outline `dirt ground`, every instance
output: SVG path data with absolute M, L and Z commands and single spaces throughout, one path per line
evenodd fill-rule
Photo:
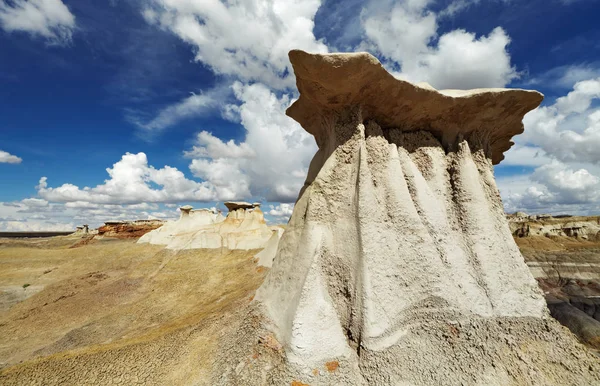
M 217 339 L 232 323 L 227 320 L 250 302 L 266 273 L 253 262 L 256 251 L 204 250 L 168 251 L 159 246 L 139 245 L 133 240 L 104 239 L 90 244 L 81 244 L 80 239 L 69 236 L 35 240 L 0 240 L 0 384 L 74 384 L 201 384 L 211 366 Z M 75 244 L 81 247 L 68 248 Z
M 92 240 L 75 235 L 40 239 L 0 239 L 0 385 L 122 384 L 178 385 L 183 384 L 208 385 L 212 375 L 225 360 L 217 363 L 221 346 L 239 325 L 258 323 L 244 318 L 256 290 L 264 279 L 267 270 L 256 265 L 254 256 L 259 251 L 196 250 L 172 251 L 148 244 L 136 244 L 134 239 L 103 238 Z M 561 238 L 530 237 L 516 240 L 529 264 L 548 264 L 559 277 L 539 281 L 544 291 L 562 302 L 555 306 L 555 317 L 568 316 L 566 323 L 588 346 L 597 335 L 588 325 L 579 321 L 590 316 L 573 314 L 572 305 L 591 315 L 595 312 L 590 305 L 590 284 L 565 278 L 570 271 L 581 274 L 580 266 L 600 261 L 599 243 Z M 269 343 L 265 337 L 249 345 Z

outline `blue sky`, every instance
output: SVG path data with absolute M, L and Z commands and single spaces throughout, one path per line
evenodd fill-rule
M 600 0 L 511 0 L 397 1 L 269 0 L 219 1 L 133 0 L 0 0 L 0 211 L 0 230 L 68 229 L 83 222 L 93 224 L 116 218 L 174 217 L 178 205 L 215 206 L 228 199 L 262 201 L 271 222 L 286 221 L 316 147 L 312 138 L 283 113 L 297 95 L 286 54 L 292 48 L 323 52 L 367 50 L 377 56 L 394 75 L 413 81 L 427 81 L 439 88 L 508 87 L 534 88 L 546 94 L 543 107 L 525 117 L 526 133 L 514 140 L 517 144 L 495 171 L 507 211 L 597 213 L 600 209 L 600 116 L 600 29 L 597 25 Z

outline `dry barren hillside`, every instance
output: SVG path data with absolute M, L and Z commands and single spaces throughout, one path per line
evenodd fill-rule
M 531 271 L 544 292 L 551 314 L 575 333 L 581 341 L 596 350 L 600 349 L 600 216 L 587 217 L 565 216 L 558 217 L 540 216 L 528 216 L 523 214 L 509 216 L 509 223 L 516 241 Z
M 93 380 L 97 384 L 179 384 L 202 383 L 211 364 L 218 339 L 233 324 L 234 312 L 249 303 L 264 277 L 264 270 L 254 263 L 255 251 L 203 250 L 170 251 L 158 246 L 137 243 L 133 240 L 104 239 L 74 248 L 69 247 L 80 244 L 80 238 L 71 236 L 39 240 L 16 241 L 4 239 L 0 243 L 0 385 L 42 384 L 46 385 L 87 383 Z
M 256 290 L 264 280 L 266 269 L 256 265 L 256 250 L 201 249 L 176 251 L 149 244 L 137 244 L 135 239 L 97 238 L 91 241 L 87 235 L 24 240 L 0 239 L 0 383 L 9 385 L 34 384 L 208 384 L 220 358 L 219 345 L 242 325 L 259 323 L 254 320 L 241 320 L 241 316 L 252 315 L 247 310 Z M 600 241 L 556 234 L 551 236 L 529 235 L 515 238 L 547 298 L 552 314 L 579 336 L 581 341 L 592 347 L 599 347 L 594 322 L 598 316 Z M 250 368 L 259 355 L 278 354 L 281 348 L 273 337 L 266 335 L 248 345 L 258 344 L 261 348 L 248 358 Z M 317 372 L 337 371 L 330 362 Z M 565 221 L 550 221 L 563 227 Z

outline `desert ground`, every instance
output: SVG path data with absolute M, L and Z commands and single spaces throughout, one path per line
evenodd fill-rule
M 234 324 L 235 312 L 250 302 L 256 289 L 264 278 L 265 270 L 254 263 L 255 251 L 235 251 L 216 249 L 171 251 L 159 246 L 135 243 L 136 239 L 103 238 L 86 243 L 87 238 L 79 236 L 62 236 L 48 239 L 2 239 L 0 243 L 0 384 L 48 384 L 82 383 L 93 378 L 97 384 L 202 384 L 210 367 L 218 337 Z
M 96 237 L 73 235 L 34 239 L 0 239 L 0 383 L 4 385 L 35 384 L 84 384 L 92 379 L 98 384 L 208 384 L 220 341 L 240 325 L 239 317 L 251 302 L 268 269 L 257 265 L 255 256 L 259 250 L 197 249 L 175 251 L 156 245 L 136 243 L 137 238 Z M 515 237 L 529 266 L 546 295 L 552 314 L 576 333 L 580 341 L 598 353 L 600 333 L 597 326 L 600 297 L 600 241 L 563 236 L 542 237 Z M 265 337 L 261 343 L 268 350 L 280 350 L 275 340 Z M 328 372 L 327 366 L 319 371 Z

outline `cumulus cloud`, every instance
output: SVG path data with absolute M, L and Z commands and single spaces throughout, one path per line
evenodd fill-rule
M 578 81 L 567 95 L 557 98 L 552 104 L 541 107 L 527 114 L 524 119 L 525 133 L 515 138 L 516 145 L 507 154 L 506 160 L 509 165 L 533 166 L 537 168 L 531 173 L 524 176 L 499 178 L 498 183 L 508 212 L 518 210 L 549 213 L 569 212 L 583 214 L 600 210 L 600 132 L 600 109 L 594 107 L 596 100 L 600 98 L 600 78 Z
M 46 200 L 54 202 L 83 202 L 99 204 L 130 204 L 187 201 L 213 201 L 217 199 L 217 194 L 209 182 L 199 182 L 187 179 L 183 173 L 175 168 L 168 166 L 158 169 L 148 165 L 148 161 L 145 153 L 132 154 L 127 153 L 111 168 L 106 169 L 110 178 L 102 184 L 92 188 L 88 187 L 80 188 L 72 184 L 67 183 L 54 188 L 48 186 L 47 177 L 42 177 L 37 187 L 39 196 Z M 156 184 L 161 188 L 152 188 Z
M 19 157 L 11 154 L 5 151 L 0 150 L 0 163 L 18 164 L 22 162 L 22 158 Z
M 49 232 L 64 232 L 73 231 L 76 226 L 72 223 L 56 223 L 34 219 L 30 221 L 22 221 L 6 220 L 0 219 L 0 230 L 7 232 L 38 232 L 42 231 Z
M 438 15 L 427 8 L 434 2 L 428 0 L 406 0 L 396 2 L 386 1 L 374 2 L 364 9 L 361 18 L 366 38 L 360 46 L 383 56 L 386 65 L 392 69 L 399 66 L 400 70 L 396 76 L 415 82 L 424 81 L 439 89 L 454 88 L 465 89 L 487 87 L 501 87 L 518 77 L 518 73 L 511 65 L 507 49 L 510 39 L 501 27 L 494 28 L 487 36 L 479 36 L 461 29 L 454 30 L 438 36 Z M 455 13 L 467 6 L 465 2 L 457 2 L 454 8 L 447 8 L 443 16 Z
M 298 48 L 313 52 L 326 52 L 328 48 L 313 35 L 314 17 L 321 4 L 321 0 L 257 0 L 226 2 L 215 0 L 193 0 L 187 1 L 151 0 L 143 13 L 147 21 L 173 33 L 192 46 L 195 52 L 195 59 L 211 68 L 216 74 L 234 76 L 243 81 L 258 81 L 275 88 L 282 89 L 293 86 L 294 80 L 287 56 L 288 51 L 293 48 Z
M 26 198 L 28 199 L 24 199 L 20 202 L 27 206 L 33 208 L 42 208 L 49 207 L 49 202 L 43 199 L 31 198 Z
M 244 141 L 237 145 L 233 141 L 225 142 L 205 131 L 198 135 L 196 147 L 184 154 L 192 158 L 190 170 L 198 177 L 210 182 L 216 189 L 220 196 L 227 196 L 233 198 L 242 198 L 251 196 L 265 198 L 269 201 L 291 202 L 295 200 L 304 180 L 310 160 L 316 151 L 316 145 L 312 136 L 307 133 L 295 122 L 286 116 L 284 112 L 291 102 L 289 95 L 285 94 L 279 97 L 266 86 L 258 83 L 248 85 L 237 82 L 233 85 L 234 94 L 241 104 L 238 108 L 239 117 L 246 131 Z
M 550 195 L 554 197 L 553 201 L 560 203 L 587 203 L 597 201 L 600 197 L 600 178 L 593 175 L 586 169 L 582 169 L 574 170 L 559 162 L 555 162 L 542 166 L 534 171 L 531 177 L 532 180 L 546 186 Z
M 294 204 L 284 203 L 282 204 L 276 205 L 272 205 L 268 206 L 271 208 L 268 212 L 268 214 L 274 217 L 283 218 L 287 220 L 291 216 L 293 212 Z
M 255 151 L 246 143 L 242 143 L 238 145 L 232 140 L 225 142 L 220 139 L 215 137 L 210 133 L 206 131 L 202 131 L 197 136 L 195 145 L 192 150 L 184 152 L 184 155 L 189 158 L 205 157 L 214 159 L 223 158 L 231 158 L 235 159 L 244 158 L 252 158 L 256 157 Z
M 76 225 L 89 224 L 93 229 L 108 221 L 146 219 L 161 219 L 165 220 L 177 218 L 179 214 L 177 210 L 167 208 L 163 205 L 152 203 L 128 204 L 101 204 L 79 201 L 63 203 L 53 203 L 39 198 L 28 198 L 20 201 L 0 203 L 0 231 L 73 231 Z
M 542 149 L 548 154 L 563 162 L 585 162 L 596 163 L 600 162 L 600 114 L 600 110 L 592 107 L 592 102 L 600 98 L 600 78 L 577 82 L 571 91 L 565 96 L 558 98 L 554 104 L 540 108 L 527 114 L 524 120 L 526 129 L 524 135 L 516 138 L 517 143 L 532 143 Z
M 166 0 L 154 0 L 149 2 L 143 13 L 147 21 L 173 33 L 192 46 L 196 55 L 195 59 L 212 69 L 214 73 L 234 81 L 232 87 L 236 103 L 224 103 L 225 98 L 219 98 L 218 110 L 225 119 L 241 123 L 246 134 L 240 143 L 222 140 L 208 130 L 199 133 L 193 148 L 183 154 L 191 159 L 190 169 L 194 175 L 210 184 L 217 199 L 228 200 L 258 197 L 287 202 L 295 200 L 304 179 L 309 162 L 316 149 L 313 138 L 284 114 L 292 100 L 291 89 L 294 85 L 293 71 L 288 59 L 289 50 L 297 48 L 313 52 L 327 52 L 327 46 L 313 35 L 314 17 L 321 4 L 320 0 L 297 1 L 281 0 L 252 0 L 240 2 L 203 1 L 197 0 L 186 2 Z M 200 106 L 188 106 L 187 101 L 166 108 L 154 119 L 145 124 L 144 128 L 165 128 L 206 106 L 215 109 L 215 104 L 208 100 Z
M 552 163 L 539 167 L 530 176 L 522 176 L 515 179 L 499 179 L 498 182 L 507 212 L 519 211 L 556 213 L 571 212 L 578 214 L 592 212 L 600 206 L 600 178 L 594 175 L 585 169 L 574 169 L 554 160 Z
M 44 199 L 29 198 L 24 200 L 8 203 L 6 202 L 0 203 L 0 231 L 66 231 L 75 229 L 73 224 L 63 216 L 64 209 L 59 205 L 51 204 Z
M 28 33 L 34 36 L 40 36 L 47 39 L 51 43 L 60 44 L 69 42 L 72 38 L 72 34 L 75 28 L 75 18 L 66 5 L 60 0 L 1 0 L 0 5 L 0 25 L 5 31 L 10 32 L 19 31 Z

